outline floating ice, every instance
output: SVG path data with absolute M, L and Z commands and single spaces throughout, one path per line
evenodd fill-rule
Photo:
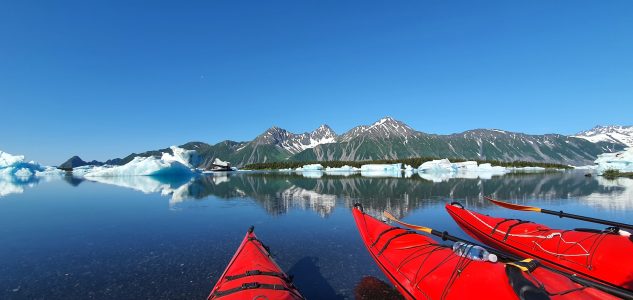
M 120 166 L 107 166 L 95 167 L 86 171 L 84 175 L 86 177 L 106 177 L 129 176 L 164 176 L 187 175 L 192 175 L 193 171 L 187 166 L 176 160 L 163 160 L 164 156 L 160 159 L 152 156 L 150 157 L 136 157 L 131 161 L 124 165 Z
M 3 177 L 2 181 L 12 181 L 16 180 L 21 181 L 26 181 L 35 176 L 40 176 L 63 175 L 64 171 L 52 167 L 42 166 L 34 161 L 26 162 L 23 155 L 12 155 L 6 152 L 0 151 L 0 177 Z
M 633 147 L 629 147 L 622 151 L 614 153 L 606 153 L 599 155 L 595 162 L 597 165 L 597 169 L 599 173 L 603 173 L 604 171 L 612 169 L 617 170 L 621 172 L 633 172 Z
M 195 166 L 199 165 L 201 161 L 201 157 L 199 156 L 195 150 L 188 150 L 175 146 L 171 146 L 170 148 L 174 154 L 163 153 L 161 159 L 165 161 L 175 161 L 180 163 L 190 168 L 194 168 Z
M 194 174 L 193 166 L 199 163 L 199 158 L 195 150 L 187 150 L 174 146 L 171 147 L 173 154 L 165 153 L 159 158 L 153 156 L 147 157 L 136 157 L 131 161 L 124 165 L 120 166 L 85 166 L 73 168 L 73 176 L 98 177 L 138 176 L 175 176 L 190 175 Z
M 370 164 L 362 165 L 360 170 L 363 172 L 400 172 L 402 168 L 402 164 L 401 163 L 397 163 L 395 164 Z
M 447 159 L 442 159 L 440 160 L 434 160 L 425 162 L 421 164 L 418 168 L 418 172 L 427 173 L 449 173 L 458 171 L 455 166 Z
M 296 169 L 296 171 L 319 171 L 323 170 L 323 166 L 320 164 L 309 164 L 307 165 L 303 165 L 305 166 Z
M 341 167 L 328 167 L 324 170 L 327 172 L 333 172 L 331 173 L 342 172 L 344 173 L 349 172 L 357 172 L 361 169 L 358 168 L 346 165 L 345 165 Z

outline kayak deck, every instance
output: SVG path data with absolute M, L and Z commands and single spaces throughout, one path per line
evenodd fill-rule
M 391 226 L 364 213 L 361 208 L 353 208 L 353 215 L 362 239 L 372 257 L 390 280 L 407 299 L 519 299 L 513 287 L 509 282 L 522 282 L 523 286 L 543 287 L 543 289 L 535 292 L 542 292 L 548 297 L 552 299 L 615 299 L 612 296 L 592 288 L 585 288 L 563 276 L 540 267 L 528 272 L 510 272 L 515 267 L 500 263 L 476 261 L 456 255 L 449 246 L 439 244 L 428 237 L 406 229 Z
M 456 205 L 447 204 L 446 209 L 451 216 L 465 232 L 474 238 L 488 245 L 514 254 L 519 256 L 536 258 L 543 263 L 566 272 L 580 275 L 587 278 L 611 285 L 633 290 L 633 242 L 627 237 L 605 231 L 582 229 L 578 230 L 564 230 L 552 229 L 547 226 L 517 219 L 508 219 L 492 217 L 468 210 Z
M 220 299 L 224 300 L 235 299 L 274 299 L 293 300 L 304 299 L 297 289 L 295 288 L 290 279 L 280 268 L 271 257 L 267 248 L 256 236 L 251 226 L 230 262 L 211 292 L 207 299 Z

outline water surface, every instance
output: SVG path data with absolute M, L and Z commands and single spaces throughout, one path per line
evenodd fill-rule
M 513 174 L 485 179 L 425 178 L 415 175 L 405 178 L 374 176 L 331 176 L 320 174 L 245 173 L 201 176 L 194 178 L 153 178 L 149 177 L 101 178 L 96 182 L 71 177 L 25 182 L 0 182 L 0 299 L 204 299 L 230 259 L 248 227 L 254 224 L 256 233 L 267 244 L 282 268 L 295 276 L 295 284 L 310 299 L 352 299 L 355 286 L 366 275 L 386 280 L 361 243 L 349 209 L 356 202 L 361 202 L 369 214 L 378 215 L 386 209 L 408 222 L 429 226 L 467 238 L 444 210 L 444 204 L 458 200 L 468 208 L 498 216 L 527 219 L 560 228 L 588 227 L 601 228 L 601 226 L 551 216 L 510 211 L 492 206 L 481 197 L 491 194 L 498 198 L 620 221 L 629 221 L 633 207 L 633 179 L 610 181 L 597 177 L 585 177 L 580 171 L 559 173 Z

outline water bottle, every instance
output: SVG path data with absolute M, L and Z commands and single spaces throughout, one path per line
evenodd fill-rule
M 460 256 L 469 258 L 469 259 L 477 261 L 484 261 L 497 262 L 497 256 L 488 252 L 487 250 L 479 246 L 469 244 L 461 242 L 455 242 L 452 247 L 454 252 L 455 253 Z

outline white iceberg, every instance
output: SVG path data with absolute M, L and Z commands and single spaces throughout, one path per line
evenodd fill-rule
M 402 163 L 397 163 L 395 164 L 370 164 L 362 165 L 360 169 L 361 173 L 361 176 L 366 177 L 391 177 L 398 178 L 402 176 Z
M 99 166 L 79 167 L 73 169 L 73 175 L 77 176 L 81 174 L 85 177 L 108 177 L 131 176 L 173 176 L 194 175 L 193 167 L 197 162 L 197 155 L 195 150 L 186 150 L 172 145 L 173 154 L 165 153 L 159 158 L 153 156 L 147 157 L 136 157 L 131 161 L 124 165 L 118 166 Z
M 617 170 L 621 172 L 633 172 L 633 147 L 629 147 L 622 151 L 614 153 L 606 153 L 599 155 L 595 162 L 597 165 L 597 169 L 600 174 L 607 170 Z
M 3 177 L 5 181 L 12 180 L 26 181 L 30 178 L 37 176 L 56 176 L 63 175 L 64 171 L 57 169 L 53 167 L 43 166 L 33 161 L 27 162 L 24 160 L 24 156 L 20 155 L 12 155 L 6 152 L 0 151 L 0 177 Z
M 361 170 L 358 168 L 346 165 L 345 165 L 341 167 L 328 167 L 325 169 L 325 173 L 329 175 L 348 176 L 358 173 Z
M 321 171 L 323 170 L 323 166 L 320 164 L 308 164 L 296 169 L 296 171 Z
M 175 146 L 171 146 L 170 148 L 174 154 L 163 153 L 161 159 L 165 161 L 176 161 L 190 168 L 194 168 L 195 166 L 199 165 L 201 161 L 201 157 L 197 153 L 195 150 L 188 150 Z
M 345 165 L 341 167 L 326 167 L 326 172 L 352 172 L 359 171 L 359 169 L 358 168 L 346 165 Z
M 370 164 L 362 165 L 360 169 L 362 173 L 363 172 L 400 172 L 402 169 L 402 165 L 401 163 L 397 163 L 395 164 Z
M 456 166 L 447 159 L 443 159 L 439 160 L 434 160 L 425 162 L 421 164 L 418 168 L 418 172 L 423 173 L 447 173 L 456 172 L 457 170 Z
M 120 166 L 109 166 L 95 167 L 89 170 L 83 175 L 86 177 L 106 177 L 129 176 L 163 176 L 186 175 L 192 175 L 193 171 L 188 167 L 180 162 L 175 160 L 164 160 L 152 156 L 150 157 L 136 157 L 131 161 L 124 165 Z

